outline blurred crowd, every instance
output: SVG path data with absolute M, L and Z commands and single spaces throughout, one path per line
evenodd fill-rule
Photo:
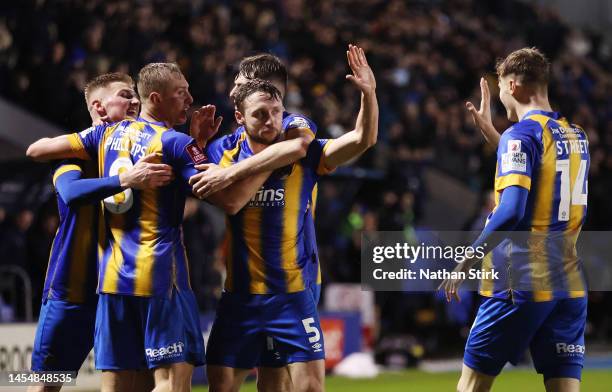
M 78 0 L 66 1 L 30 0 L 0 6 L 0 91 L 3 96 L 69 131 L 85 128 L 90 122 L 83 98 L 83 86 L 89 78 L 108 71 L 122 71 L 134 75 L 147 62 L 174 61 L 182 67 L 197 105 L 214 103 L 225 119 L 221 129 L 232 131 L 233 108 L 227 96 L 240 58 L 258 52 L 272 52 L 285 60 L 291 74 L 285 102 L 286 110 L 304 113 L 318 123 L 318 137 L 336 137 L 353 128 L 360 96 L 344 76 L 348 71 L 345 54 L 347 44 L 354 41 L 364 47 L 377 77 L 381 118 L 379 144 L 356 163 L 361 170 L 340 171 L 336 176 L 321 180 L 317 210 L 318 238 L 325 282 L 359 282 L 360 233 L 365 230 L 400 230 L 412 235 L 423 215 L 424 182 L 423 170 L 433 166 L 464 182 L 470 189 L 483 195 L 480 205 L 472 207 L 477 221 L 465 223 L 467 228 L 481 226 L 495 169 L 495 149 L 486 145 L 465 109 L 465 101 L 479 102 L 478 78 L 485 76 L 496 96 L 495 60 L 523 46 L 538 46 L 553 62 L 551 101 L 570 121 L 582 125 L 588 133 L 591 150 L 588 229 L 606 230 L 612 228 L 612 206 L 607 197 L 612 187 L 612 83 L 612 46 L 595 33 L 579 30 L 566 23 L 555 11 L 518 1 L 426 0 L 257 0 L 230 1 L 216 0 Z M 213 225 L 217 212 L 188 203 L 186 242 L 192 261 L 206 260 L 205 267 L 195 266 L 193 279 L 206 290 L 199 294 L 201 307 L 211 309 L 224 272 L 219 246 L 222 236 Z M 0 264 L 12 260 L 5 256 L 25 253 L 24 262 L 33 274 L 44 272 L 47 247 L 58 221 L 51 212 L 38 213 L 47 218 L 33 219 L 32 209 L 16 209 L 3 222 Z M 497 102 L 493 103 L 494 123 L 499 131 L 509 126 L 503 107 Z M 36 238 L 36 246 L 28 246 L 27 238 Z

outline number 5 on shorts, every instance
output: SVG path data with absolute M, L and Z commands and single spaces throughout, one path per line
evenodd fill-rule
M 314 343 L 319 341 L 320 339 L 320 333 L 318 329 L 314 326 L 312 324 L 316 323 L 315 322 L 314 318 L 310 317 L 310 318 L 303 319 L 302 321 L 305 331 L 307 334 L 314 333 L 315 335 L 308 338 L 310 343 Z

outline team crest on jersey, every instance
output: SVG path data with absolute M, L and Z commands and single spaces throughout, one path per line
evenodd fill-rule
M 208 160 L 206 156 L 203 151 L 199 148 L 195 142 L 191 142 L 193 143 L 188 144 L 185 148 L 192 160 L 195 164 L 201 164 L 207 162 Z
M 305 118 L 301 117 L 294 117 L 289 124 L 288 123 L 287 129 L 299 128 L 303 128 L 310 129 L 310 126 L 308 122 Z
M 520 152 L 521 148 L 521 141 L 519 140 L 509 140 L 508 143 L 508 149 L 507 147 L 508 152 Z

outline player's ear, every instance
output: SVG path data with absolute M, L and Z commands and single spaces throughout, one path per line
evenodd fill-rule
M 91 106 L 94 112 L 98 114 L 100 117 L 104 117 L 107 114 L 105 109 L 102 103 L 99 99 L 95 99 L 97 100 L 92 101 Z
M 515 80 L 514 79 L 510 79 L 509 82 L 509 90 L 512 96 L 513 94 L 513 97 L 516 93 L 517 88 L 517 84 Z
M 157 92 L 151 92 L 149 96 L 149 101 L 154 104 L 157 105 L 161 102 L 161 95 Z
M 236 122 L 240 125 L 245 125 L 245 122 L 243 114 L 238 110 L 235 110 L 235 116 Z

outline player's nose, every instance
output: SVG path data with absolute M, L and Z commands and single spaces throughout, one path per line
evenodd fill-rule
M 191 105 L 194 101 L 192 96 L 189 91 L 187 91 L 186 98 L 186 103 L 189 105 Z

